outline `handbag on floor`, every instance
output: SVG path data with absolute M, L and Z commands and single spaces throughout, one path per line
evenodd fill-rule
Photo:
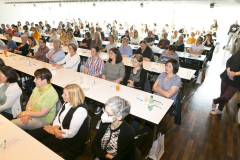
M 153 159 L 154 160 L 159 160 L 163 154 L 164 152 L 164 135 L 160 135 L 162 134 L 160 132 L 159 135 L 158 135 L 156 140 L 154 141 L 150 151 L 149 152 L 148 157 L 147 155 L 146 159 L 149 158 Z

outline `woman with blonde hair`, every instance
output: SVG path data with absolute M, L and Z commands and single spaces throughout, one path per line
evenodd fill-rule
M 28 53 L 29 44 L 27 43 L 27 39 L 28 39 L 26 35 L 21 35 L 22 44 L 17 47 L 18 48 L 14 50 L 14 53 L 20 54 L 24 56 L 26 56 Z
M 127 71 L 126 75 L 123 80 L 123 84 L 129 87 L 130 87 L 143 90 L 144 88 L 144 84 L 147 78 L 147 72 L 143 67 L 143 59 L 142 55 L 138 54 L 135 54 L 132 59 L 132 62 L 133 68 L 131 68 Z
M 140 39 L 138 33 L 137 29 L 136 31 L 135 29 L 134 32 L 133 37 L 131 37 L 131 44 L 138 45 L 139 45 Z
M 38 140 L 47 147 L 55 152 L 63 152 L 63 158 L 67 160 L 73 159 L 79 154 L 80 154 L 87 139 L 89 132 L 88 125 L 89 127 L 88 108 L 85 103 L 85 96 L 80 86 L 76 84 L 70 84 L 65 87 L 62 95 L 64 102 L 63 106 L 58 113 L 52 125 L 47 125 L 42 128 L 40 128 L 30 131 L 29 134 Z

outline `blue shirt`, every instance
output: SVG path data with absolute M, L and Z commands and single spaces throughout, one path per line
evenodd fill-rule
M 48 55 L 49 53 L 53 52 L 54 48 L 52 48 L 46 55 L 47 58 L 49 59 L 53 59 L 53 62 L 51 62 L 49 61 L 50 64 L 59 62 L 60 61 L 65 57 L 65 54 L 62 48 L 61 50 L 55 52 L 55 54 L 54 52 L 50 58 Z
M 122 44 L 119 48 L 121 55 L 127 55 L 128 57 L 132 57 L 133 53 L 132 54 L 132 49 L 128 44 L 125 49 L 123 49 L 123 45 Z
M 2 34 L 6 32 L 5 29 L 2 29 L 1 31 L 1 35 Z
M 169 55 L 165 52 L 167 51 L 163 51 L 160 58 L 159 58 L 158 62 L 161 62 L 162 60 L 162 63 L 166 64 L 167 61 L 171 59 L 175 59 L 175 60 L 179 61 L 179 57 L 177 53 L 176 52 L 172 55 Z
M 158 81 L 159 79 L 157 86 L 166 91 L 168 91 L 172 86 L 176 86 L 180 88 L 181 86 L 181 80 L 179 76 L 177 75 L 174 76 L 169 79 L 168 81 L 164 82 L 164 79 L 166 75 L 166 72 L 161 73 L 158 77 Z M 178 92 L 176 92 L 173 96 L 168 99 L 176 100 Z M 163 96 L 160 94 L 154 93 L 160 96 Z
M 16 41 L 10 40 L 12 41 L 8 41 L 7 46 L 9 50 L 11 47 L 12 51 L 11 52 L 13 53 L 17 46 L 15 42 Z

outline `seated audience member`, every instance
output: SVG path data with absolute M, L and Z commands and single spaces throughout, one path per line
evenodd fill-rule
M 172 44 L 176 46 L 176 51 L 184 52 L 185 47 L 184 42 L 184 38 L 181 34 L 181 36 L 179 36 L 178 40 Z
M 131 42 L 130 43 L 134 45 L 139 45 L 140 39 L 138 33 L 138 31 L 136 30 L 134 30 L 134 33 L 132 37 L 131 38 Z
M 167 49 L 170 44 L 170 41 L 166 38 L 168 37 L 168 33 L 166 32 L 165 32 L 162 39 L 160 40 L 157 46 L 162 49 Z
M 117 83 L 119 83 L 123 80 L 125 73 L 125 67 L 123 63 L 122 62 L 122 57 L 120 52 L 118 48 L 111 48 L 109 54 L 109 59 L 106 63 L 104 67 L 102 75 L 102 79 L 103 79 Z
M 26 35 L 21 35 L 22 44 L 17 47 L 18 48 L 14 50 L 14 54 L 15 53 L 25 56 L 28 54 L 29 44 L 27 43 L 27 39 L 28 39 Z
M 40 34 L 35 27 L 32 27 L 31 30 L 32 31 L 31 36 L 37 40 L 38 41 L 41 36 Z
M 193 32 L 191 32 L 191 37 L 188 38 L 186 42 L 188 44 L 194 44 L 196 41 L 197 40 L 193 37 L 195 37 L 195 33 Z
M 77 71 L 78 66 L 80 62 L 80 56 L 76 53 L 77 49 L 77 45 L 74 43 L 70 43 L 68 46 L 69 52 L 62 60 L 56 63 L 51 64 L 55 67 L 60 68 L 65 68 L 70 69 L 76 71 Z
M 5 34 L 6 30 L 7 30 L 5 26 L 5 24 L 1 24 L 2 30 L 1 29 L 1 34 Z
M 51 26 L 48 24 L 46 24 L 46 29 L 44 33 L 48 35 L 52 34 L 51 33 Z
M 102 41 L 100 33 L 98 31 L 94 33 L 94 40 L 91 41 L 91 45 L 90 46 L 91 48 L 96 45 L 101 49 L 102 49 Z
M 114 37 L 114 39 L 117 43 L 118 41 L 118 37 L 116 29 L 112 29 L 112 33 L 111 33 Z
M 107 25 L 106 27 L 106 31 L 105 29 L 104 33 L 106 36 L 107 38 L 111 33 L 111 31 L 109 25 Z
M 179 31 L 175 30 L 173 35 L 172 35 L 170 40 L 170 44 L 172 44 L 178 41 L 179 38 L 178 33 L 178 32 Z
M 36 58 L 38 60 L 49 63 L 49 60 L 46 56 L 46 55 L 49 51 L 50 50 L 46 45 L 46 40 L 44 38 L 40 38 L 39 41 L 39 46 L 37 51 L 32 57 L 32 58 Z
M 71 43 L 77 44 L 75 45 L 78 46 L 78 45 L 77 41 L 76 41 L 74 36 L 72 32 L 70 31 L 68 32 L 67 33 L 67 39 L 64 43 L 65 46 L 67 46 Z
M 233 39 L 236 39 L 234 40 L 233 41 L 232 45 L 232 49 L 231 53 L 234 54 L 240 49 L 240 27 L 233 35 Z
M 91 49 L 91 57 L 88 58 L 85 64 L 84 73 L 85 74 L 92 75 L 90 76 L 98 77 L 102 74 L 103 70 L 104 64 L 103 60 L 99 57 L 99 54 L 100 50 L 98 46 L 93 46 Z
M 41 26 L 37 24 L 35 24 L 35 27 L 40 34 L 40 35 L 44 34 L 44 31 L 43 31 Z M 32 28 L 29 29 L 32 30 Z
M 212 38 L 212 35 L 210 34 L 209 33 L 206 37 L 206 39 L 203 43 L 203 45 L 207 47 L 211 47 L 211 48 L 209 51 L 205 51 L 207 56 L 207 60 L 210 61 L 211 61 L 213 55 L 214 45 Z
M 89 49 L 90 49 L 91 43 L 92 41 L 90 32 L 86 32 L 84 35 L 85 38 L 82 40 L 83 41 L 79 43 L 80 47 L 80 48 Z
M 81 37 L 80 29 L 78 25 L 75 25 L 74 29 L 75 27 L 74 36 L 75 37 Z
M 66 30 L 67 34 L 69 32 L 73 32 L 73 31 L 72 27 L 70 23 L 67 23 L 67 32 Z
M 2 58 L 0 58 L 0 68 L 4 66 L 5 66 L 5 64 Z
M 151 48 L 148 46 L 146 41 L 145 40 L 141 40 L 143 41 L 140 41 L 140 47 L 136 50 L 135 54 L 139 54 L 143 56 L 143 60 L 146 61 L 150 61 L 154 62 L 154 54 Z
M 57 30 L 57 34 L 60 35 L 61 35 L 62 29 L 61 25 L 59 25 Z
M 18 82 L 18 78 L 17 74 L 14 69 L 8 66 L 0 66 L 0 114 L 7 118 L 7 119 L 12 120 L 12 119 L 17 117 L 17 115 L 21 112 L 20 97 L 22 93 L 22 91 L 19 86 L 17 82 Z
M 90 32 L 92 40 L 94 40 L 95 36 L 96 35 L 94 35 L 96 31 L 95 32 L 95 27 L 93 25 L 90 29 Z
M 63 58 L 64 60 L 65 54 L 63 50 L 62 48 L 61 50 L 61 41 L 59 40 L 54 40 L 53 43 L 53 48 L 51 49 L 50 50 L 46 55 L 46 56 L 49 60 L 49 62 L 50 64 L 59 62 L 59 60 L 60 62 Z
M 6 33 L 11 33 L 12 35 L 13 30 L 11 28 L 9 24 L 7 24 L 6 27 Z
M 143 56 L 138 54 L 135 54 L 132 59 L 132 64 L 134 68 L 130 68 L 127 72 L 123 80 L 123 84 L 129 87 L 130 87 L 143 90 L 144 88 L 144 84 L 147 78 L 147 72 L 143 67 Z
M 133 37 L 134 34 L 132 26 L 130 29 L 129 36 L 130 38 Z
M 120 37 L 122 38 L 120 40 L 121 44 L 124 37 L 128 38 L 130 42 L 129 32 L 130 31 L 126 30 L 124 35 Z
M 156 28 L 154 28 L 153 31 L 153 37 L 156 39 L 154 40 L 159 40 L 159 39 Z
M 54 28 L 52 28 L 49 40 L 49 42 L 53 42 L 53 40 L 58 39 L 59 39 L 59 37 L 57 33 L 57 30 Z
M 180 77 L 176 74 L 178 72 L 179 68 L 179 64 L 177 60 L 171 59 L 170 60 L 166 62 L 165 68 L 165 72 L 161 73 L 158 77 L 156 81 L 153 86 L 153 90 L 157 95 L 168 98 L 174 100 L 176 100 L 178 92 L 181 86 L 181 81 Z
M 30 36 L 29 38 L 28 36 L 28 42 L 29 46 L 28 51 L 29 52 L 27 56 L 30 56 L 28 57 L 34 56 L 37 52 L 39 47 L 38 46 L 36 41 L 34 37 Z
M 105 102 L 105 107 L 104 112 L 101 117 L 101 123 L 98 131 L 95 137 L 91 146 L 92 153 L 98 158 L 103 160 L 104 159 L 116 159 L 127 160 L 131 159 L 131 155 L 134 150 L 135 150 L 134 143 L 134 132 L 132 127 L 124 121 L 124 118 L 130 113 L 130 109 L 131 107 L 129 102 L 121 98 L 121 97 L 116 96 L 107 100 L 106 104 Z
M 0 38 L 0 49 L 3 50 L 5 49 L 5 44 Z
M 132 49 L 130 45 L 128 45 L 129 43 L 129 39 L 126 37 L 125 36 L 122 40 L 122 44 L 119 48 L 120 52 L 123 57 L 132 57 L 133 54 Z
M 14 34 L 13 35 L 17 37 L 20 37 L 21 35 L 21 34 L 17 26 L 15 25 L 13 25 Z
M 105 48 L 100 51 L 105 52 L 106 50 L 108 54 L 110 52 L 108 51 L 112 48 L 116 48 L 117 46 L 115 42 L 114 41 L 114 36 L 113 35 L 109 35 L 108 38 L 109 43 L 107 44 Z
M 28 133 L 50 149 L 55 152 L 63 152 L 63 158 L 67 160 L 73 160 L 79 154 L 80 154 L 87 140 L 87 137 L 89 133 L 89 121 L 87 117 L 88 115 L 87 106 L 84 104 L 85 96 L 82 89 L 76 84 L 70 84 L 65 87 L 64 88 L 62 96 L 64 101 L 64 104 L 54 120 L 52 125 L 46 125 L 43 127 L 31 131 Z
M 5 34 L 7 41 L 8 41 L 6 47 L 5 45 L 5 50 L 9 52 L 12 52 L 13 53 L 17 46 L 15 41 L 12 40 L 13 35 L 11 34 L 13 33 L 10 33 L 6 32 Z
M 100 33 L 101 37 L 102 40 L 105 41 L 105 36 L 103 30 L 102 32 L 102 28 L 99 28 L 98 32 Z
M 62 29 L 61 34 L 59 38 L 61 40 L 62 44 L 64 44 L 68 37 L 67 36 L 66 30 L 64 29 Z
M 160 57 L 158 62 L 161 63 L 166 64 L 167 61 L 171 59 L 175 59 L 175 60 L 179 61 L 179 57 L 178 54 L 174 51 L 176 51 L 176 46 L 172 45 L 171 44 L 168 48 L 168 50 L 162 52 L 162 53 Z
M 11 121 L 19 127 L 25 130 L 31 130 L 42 127 L 44 126 L 52 123 L 55 116 L 56 108 L 56 104 L 58 100 L 58 94 L 50 83 L 52 76 L 51 72 L 47 69 L 46 68 L 42 68 L 35 71 L 34 74 L 35 79 L 34 80 L 36 86 L 33 91 L 29 100 L 26 107 L 26 111 L 20 112 L 18 115 L 18 119 L 13 120 Z
M 28 28 L 25 24 L 23 27 L 24 32 L 22 33 L 28 37 L 30 37 L 30 33 Z
M 155 40 L 155 39 L 152 35 L 152 31 L 148 31 L 148 37 L 144 38 L 144 40 L 146 40 L 148 46 L 152 46 L 154 44 Z
M 239 64 L 240 58 L 240 50 L 237 51 L 237 52 L 228 59 L 226 64 L 226 68 L 222 74 L 220 75 L 221 81 L 221 93 L 219 97 L 214 99 L 213 98 L 212 109 L 211 114 L 215 115 L 220 114 L 222 114 L 226 101 L 227 102 L 239 91 L 240 87 L 240 62 Z M 218 103 L 218 108 L 217 106 Z M 228 107 L 227 109 L 229 109 Z
M 196 42 L 197 43 L 192 44 L 189 50 L 189 53 L 200 55 L 202 55 L 202 54 L 204 50 L 204 45 L 202 44 L 203 38 L 201 37 L 199 37 Z

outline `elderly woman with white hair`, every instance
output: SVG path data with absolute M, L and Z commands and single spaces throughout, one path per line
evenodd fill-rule
M 46 56 L 49 60 L 49 62 L 50 64 L 59 62 L 59 60 L 60 62 L 63 58 L 64 60 L 65 54 L 63 49 L 61 49 L 61 40 L 55 39 L 57 40 L 53 40 L 53 47 L 46 55 Z
M 126 37 L 125 36 L 122 40 L 122 44 L 119 48 L 120 52 L 123 57 L 132 57 L 133 54 L 132 49 L 128 44 L 129 44 L 129 39 Z
M 134 143 L 134 133 L 133 128 L 124 121 L 124 118 L 130 113 L 130 109 L 131 107 L 128 101 L 117 96 L 111 98 L 105 103 L 105 107 L 104 112 L 101 117 L 102 122 L 101 123 L 98 131 L 95 137 L 91 147 L 92 153 L 97 157 L 102 160 L 103 159 L 117 159 L 121 160 L 126 159 L 132 159 L 132 154 L 133 154 L 135 150 Z
M 25 35 L 21 35 L 22 44 L 21 45 L 17 47 L 18 48 L 14 50 L 14 53 L 20 54 L 24 56 L 26 56 L 28 54 L 29 44 L 27 42 L 28 37 Z
M 94 40 L 92 40 L 90 47 L 91 48 L 96 45 L 100 48 L 101 51 L 102 47 L 102 43 L 101 36 L 99 32 L 95 32 L 94 35 Z

